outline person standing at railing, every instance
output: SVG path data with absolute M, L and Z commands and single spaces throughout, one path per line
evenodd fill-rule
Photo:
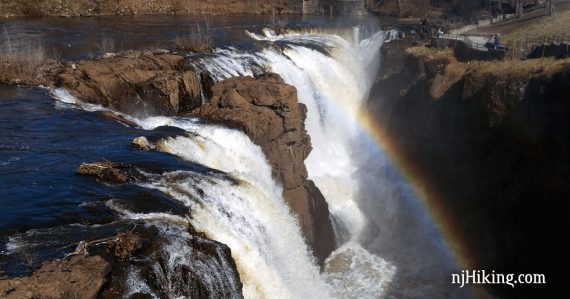
M 498 34 L 494 36 L 494 50 L 499 50 L 501 43 L 501 36 L 502 35 Z

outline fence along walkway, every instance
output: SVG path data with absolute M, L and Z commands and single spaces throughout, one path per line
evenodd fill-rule
M 450 34 L 444 34 L 439 38 L 450 40 L 454 40 L 462 42 L 471 48 L 476 50 L 483 51 L 488 51 L 489 49 L 485 45 L 492 39 L 487 36 L 472 35 Z
M 537 38 L 527 38 L 523 40 L 519 40 L 511 42 L 508 46 L 510 54 L 513 59 L 526 59 L 528 55 L 536 49 L 540 47 L 544 47 L 552 45 L 566 45 L 570 44 L 570 33 L 568 34 L 552 35 L 544 36 Z
M 508 58 L 513 59 L 519 59 L 523 60 L 527 58 L 529 54 L 539 47 L 545 47 L 553 45 L 570 45 L 570 33 L 566 34 L 550 35 L 537 38 L 526 38 L 522 40 L 517 40 L 506 43 L 502 43 L 500 50 L 506 52 Z M 485 46 L 489 43 L 493 44 L 493 40 L 492 37 L 486 36 L 451 34 L 444 34 L 440 37 L 443 39 L 460 41 L 467 45 L 470 48 L 481 51 L 487 51 L 491 50 Z

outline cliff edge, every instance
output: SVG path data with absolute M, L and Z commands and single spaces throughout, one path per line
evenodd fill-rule
M 470 255 L 469 268 L 494 270 L 498 273 L 542 273 L 546 275 L 547 285 L 519 286 L 515 288 L 494 286 L 492 291 L 502 297 L 541 297 L 562 290 L 564 275 L 559 267 L 560 263 L 567 260 L 568 246 L 560 243 L 560 235 L 569 224 L 568 219 L 570 191 L 570 142 L 567 136 L 570 126 L 570 60 L 536 59 L 521 61 L 482 61 L 458 62 L 452 51 L 417 47 L 405 40 L 384 45 L 382 71 L 372 92 L 368 106 L 386 137 L 396 145 L 397 149 L 422 177 L 425 185 L 444 202 L 445 216 L 456 228 L 459 236 L 464 240 Z

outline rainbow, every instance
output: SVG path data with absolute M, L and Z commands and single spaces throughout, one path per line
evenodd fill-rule
M 468 245 L 455 225 L 451 212 L 446 206 L 441 195 L 430 183 L 428 179 L 429 174 L 418 167 L 412 161 L 402 154 L 397 145 L 387 134 L 387 128 L 381 126 L 381 124 L 366 111 L 362 109 L 358 112 L 357 121 L 358 123 L 376 143 L 385 152 L 396 166 L 402 176 L 412 187 L 415 194 L 438 228 L 451 252 L 455 255 L 460 267 L 464 269 L 471 269 L 475 264 L 474 257 L 470 254 Z

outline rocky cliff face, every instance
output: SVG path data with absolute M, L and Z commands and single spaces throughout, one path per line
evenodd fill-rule
M 288 85 L 276 74 L 268 74 L 261 78 L 244 77 L 232 78 L 213 85 L 208 77 L 197 75 L 186 66 L 183 56 L 159 52 L 151 53 L 131 52 L 122 55 L 100 59 L 66 64 L 51 85 L 66 88 L 72 95 L 85 102 L 94 103 L 134 115 L 188 115 L 197 116 L 205 120 L 241 130 L 249 136 L 253 142 L 261 147 L 272 167 L 274 177 L 283 187 L 285 199 L 299 218 L 305 236 L 317 259 L 321 264 L 334 248 L 335 241 L 327 204 L 323 196 L 316 186 L 308 180 L 304 161 L 311 150 L 310 139 L 305 129 L 306 107 L 298 102 L 295 88 Z M 202 105 L 202 95 L 212 97 Z
M 523 298 L 553 293 L 562 289 L 564 276 L 557 265 L 567 260 L 568 247 L 560 242 L 560 235 L 568 224 L 569 205 L 566 201 L 570 196 L 570 143 L 566 137 L 570 128 L 570 60 L 534 60 L 511 62 L 482 62 L 460 63 L 449 53 L 408 51 L 403 55 L 390 55 L 408 47 L 399 43 L 384 45 L 385 67 L 388 71 L 377 83 L 372 93 L 369 107 L 388 138 L 398 145 L 398 150 L 424 174 L 425 183 L 442 196 L 449 215 L 467 244 L 473 259 L 471 267 L 506 273 L 545 273 L 548 286 L 518 287 L 514 288 L 494 286 L 492 291 L 506 298 Z

